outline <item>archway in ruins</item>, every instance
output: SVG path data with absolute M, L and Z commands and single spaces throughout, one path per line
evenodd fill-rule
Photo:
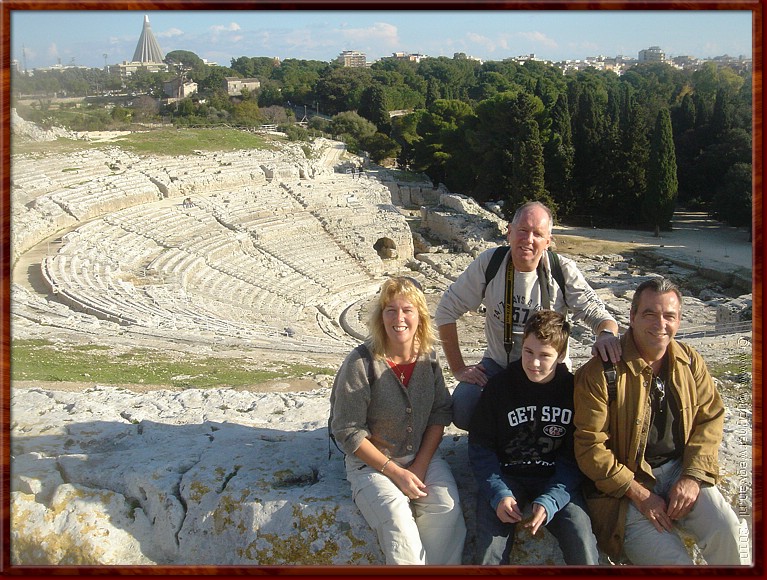
M 373 247 L 382 260 L 398 258 L 396 257 L 398 256 L 396 243 L 391 239 L 383 236 L 376 241 Z

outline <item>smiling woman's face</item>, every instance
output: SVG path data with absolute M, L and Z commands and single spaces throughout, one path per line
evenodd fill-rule
M 415 338 L 420 318 L 417 308 L 405 297 L 398 293 L 386 306 L 383 311 L 383 320 L 387 336 L 387 342 L 393 346 L 398 345 L 399 347 L 411 345 Z

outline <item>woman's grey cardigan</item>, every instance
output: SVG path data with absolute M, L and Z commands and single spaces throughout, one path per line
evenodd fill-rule
M 366 345 L 360 345 L 347 356 L 336 375 L 331 395 L 331 429 L 341 449 L 347 454 L 353 454 L 366 437 L 387 457 L 399 458 L 417 454 L 427 425 L 449 425 L 452 420 L 452 401 L 435 353 L 419 356 L 407 388 L 403 385 L 384 359 L 371 359 L 373 355 L 363 356 Z M 368 374 L 372 369 L 372 376 L 368 380 Z

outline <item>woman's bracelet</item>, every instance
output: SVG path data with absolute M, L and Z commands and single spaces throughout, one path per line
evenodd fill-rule
M 392 458 L 388 458 L 387 460 L 380 469 L 380 472 L 383 473 L 388 464 L 392 461 Z

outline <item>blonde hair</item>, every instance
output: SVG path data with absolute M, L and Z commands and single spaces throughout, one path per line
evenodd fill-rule
M 419 317 L 419 323 L 416 331 L 414 344 L 420 353 L 430 353 L 437 340 L 424 294 L 419 283 L 415 279 L 408 277 L 394 277 L 384 282 L 380 289 L 378 297 L 370 313 L 368 325 L 369 336 L 366 342 L 369 348 L 375 357 L 384 358 L 387 338 L 386 330 L 383 321 L 383 312 L 387 305 L 398 295 L 405 297 L 417 310 Z

